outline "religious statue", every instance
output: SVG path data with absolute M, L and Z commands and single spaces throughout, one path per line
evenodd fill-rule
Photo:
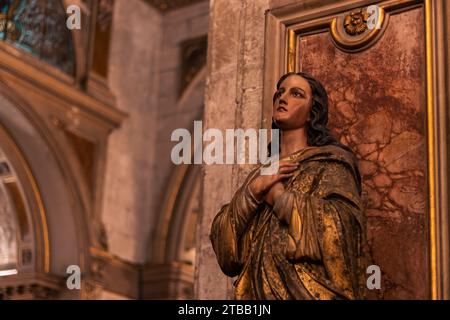
M 273 120 L 272 127 L 280 130 L 279 171 L 272 175 L 260 175 L 262 165 L 257 165 L 234 195 L 231 201 L 220 209 L 212 224 L 210 238 L 219 264 L 223 272 L 230 277 L 238 276 L 235 284 L 235 299 L 362 299 L 364 290 L 364 259 L 365 223 L 361 200 L 361 179 L 353 152 L 334 138 L 327 127 L 328 117 L 328 97 L 325 89 L 319 81 L 306 72 L 284 74 L 277 83 L 277 90 L 273 97 Z

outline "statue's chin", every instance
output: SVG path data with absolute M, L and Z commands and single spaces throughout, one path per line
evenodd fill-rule
M 281 120 L 278 116 L 278 118 L 274 118 L 274 120 L 277 126 L 280 130 L 283 130 L 283 126 L 284 127 L 286 126 L 285 121 L 284 122 L 282 118 Z

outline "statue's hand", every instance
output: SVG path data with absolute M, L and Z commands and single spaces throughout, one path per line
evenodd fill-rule
M 265 200 L 266 196 L 273 186 L 278 183 L 293 176 L 293 172 L 298 168 L 298 163 L 293 163 L 286 161 L 279 161 L 279 169 L 277 173 L 273 175 L 260 175 L 252 181 L 249 185 L 250 190 L 255 198 L 259 201 Z M 278 187 L 275 191 L 279 191 Z M 273 194 L 272 197 L 273 200 Z
M 285 188 L 282 182 L 277 182 L 270 190 L 267 194 L 265 198 L 265 200 L 269 205 L 273 206 L 278 197 L 285 191 Z

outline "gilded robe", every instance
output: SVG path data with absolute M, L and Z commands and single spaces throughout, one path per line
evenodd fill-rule
M 248 186 L 251 181 L 258 176 L 260 167 L 255 168 L 234 195 L 231 201 L 220 209 L 212 224 L 210 238 L 220 267 L 227 276 L 238 277 L 235 283 L 235 299 L 361 299 L 363 295 L 364 260 L 363 247 L 365 226 L 360 196 L 361 192 L 360 177 L 355 158 L 353 154 L 337 146 L 328 145 L 320 147 L 308 147 L 291 156 L 290 160 L 299 164 L 292 178 L 284 182 L 285 191 L 275 202 L 273 207 L 265 202 L 259 203 L 250 192 Z

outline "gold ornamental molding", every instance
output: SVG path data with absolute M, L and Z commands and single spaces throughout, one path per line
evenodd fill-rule
M 345 52 L 359 52 L 367 49 L 374 45 L 382 36 L 388 25 L 390 15 L 399 13 L 406 10 L 410 10 L 415 7 L 424 6 L 424 1 L 414 0 L 390 0 L 378 2 L 360 1 L 365 4 L 349 8 L 328 15 L 317 17 L 310 17 L 306 16 L 296 20 L 288 16 L 285 26 L 285 48 L 286 56 L 284 72 L 290 72 L 298 69 L 296 55 L 298 52 L 298 41 L 299 37 L 320 32 L 329 32 L 335 46 Z
M 371 46 L 378 40 L 385 29 L 387 21 L 384 9 L 380 6 L 372 5 L 371 6 L 360 8 L 334 18 L 331 22 L 330 31 L 335 45 L 344 51 L 359 51 Z

